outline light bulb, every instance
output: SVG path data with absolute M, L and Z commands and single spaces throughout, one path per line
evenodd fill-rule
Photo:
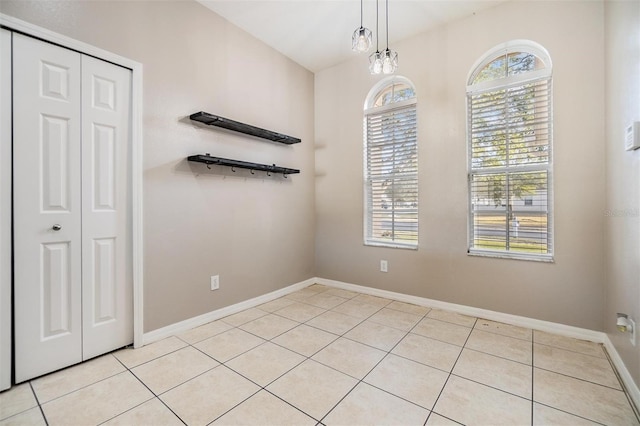
M 357 46 L 357 50 L 360 52 L 366 52 L 369 48 L 370 47 L 367 39 L 362 35 L 360 35 L 358 39 Z
M 379 72 L 377 70 L 378 64 L 377 66 L 378 57 L 380 56 L 380 52 L 376 52 L 369 55 L 369 72 L 372 74 L 380 74 L 381 68 Z
M 383 53 L 383 63 L 382 72 L 385 74 L 390 74 L 394 73 L 397 67 L 397 52 L 391 51 L 387 48 Z
M 391 59 L 387 56 L 386 55 L 383 61 L 383 65 L 382 70 L 384 74 L 392 74 L 394 71 L 393 66 L 391 62 Z
M 379 74 L 381 73 L 383 69 L 383 65 L 382 54 L 378 51 L 376 51 L 376 52 L 370 55 L 369 59 L 370 63 L 370 67 L 369 67 L 371 74 Z
M 379 58 L 377 58 L 375 63 L 374 66 L 374 70 L 375 74 L 379 74 L 382 72 L 383 68 L 383 64 L 381 59 Z
M 370 49 L 372 42 L 372 34 L 370 30 L 364 27 L 360 27 L 354 31 L 352 38 L 352 50 L 359 52 L 366 52 Z

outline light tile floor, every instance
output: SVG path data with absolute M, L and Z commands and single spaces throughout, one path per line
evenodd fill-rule
M 618 379 L 601 345 L 485 320 L 315 284 L 295 293 L 135 350 L 124 349 L 17 386 L 0 394 L 0 425 L 203 425 L 207 424 L 224 425 L 456 425 L 640 425 Z

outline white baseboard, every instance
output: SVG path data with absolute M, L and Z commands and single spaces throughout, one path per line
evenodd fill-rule
M 315 282 L 326 285 L 343 289 L 391 299 L 423 306 L 451 311 L 470 316 L 501 322 L 517 326 L 529 328 L 584 340 L 588 340 L 598 343 L 604 343 L 604 333 L 586 329 L 504 313 L 462 305 L 456 304 L 379 289 L 320 278 L 316 278 Z
M 633 379 L 630 373 L 609 337 L 609 336 L 604 333 L 605 336 L 604 341 L 604 345 L 614 366 L 616 369 L 626 389 L 627 393 L 635 405 L 635 407 L 640 407 L 640 389 Z
M 451 311 L 466 315 L 500 322 L 508 324 L 532 329 L 603 344 L 621 378 L 629 396 L 636 407 L 640 407 L 640 390 L 628 370 L 606 333 L 566 325 L 488 310 L 461 305 L 420 297 L 331 280 L 320 278 L 315 278 L 316 283 L 338 288 L 391 299 L 423 306 Z
M 148 344 L 219 319 L 224 317 L 265 303 L 306 287 L 315 283 L 333 287 L 433 308 L 451 311 L 466 315 L 500 322 L 513 325 L 603 344 L 620 376 L 629 396 L 636 407 L 640 407 L 640 390 L 635 382 L 611 341 L 605 333 L 557 323 L 456 304 L 415 296 L 322 278 L 315 277 L 263 295 L 192 318 L 143 334 L 143 344 Z
M 224 317 L 259 305 L 286 295 L 315 283 L 315 278 L 311 278 L 306 280 L 272 292 L 229 306 L 219 309 L 158 329 L 143 334 L 143 345 L 149 344 L 205 324 L 209 322 L 217 320 Z

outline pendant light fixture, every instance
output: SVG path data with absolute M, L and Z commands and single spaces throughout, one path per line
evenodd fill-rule
M 379 9 L 378 0 L 376 0 L 376 52 L 370 55 L 369 58 L 370 65 L 369 67 L 371 74 L 380 74 L 383 68 L 383 64 L 382 55 L 379 50 Z
M 392 74 L 396 71 L 398 64 L 398 53 L 389 49 L 389 44 L 388 40 L 389 32 L 389 23 L 388 0 L 386 0 L 386 37 L 387 45 L 386 49 L 382 52 L 382 63 L 383 61 L 382 72 L 385 74 Z
M 362 53 L 366 52 L 370 49 L 372 42 L 372 35 L 371 31 L 363 26 L 363 0 L 361 0 L 361 20 L 360 27 L 355 30 L 352 36 L 352 50 Z
M 385 16 L 386 20 L 386 37 L 387 45 L 386 49 L 382 52 L 379 51 L 379 31 L 378 24 L 379 20 L 378 13 L 379 8 L 378 5 L 378 0 L 376 0 L 376 52 L 369 56 L 370 67 L 369 67 L 371 74 L 378 74 L 382 73 L 387 74 L 392 74 L 396 71 L 398 64 L 398 53 L 389 49 L 388 34 L 389 36 L 388 9 L 388 0 L 386 0 L 386 12 Z

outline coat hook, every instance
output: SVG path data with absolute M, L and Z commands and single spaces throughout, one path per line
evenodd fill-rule
M 288 178 L 286 173 L 283 173 L 283 176 L 285 179 Z
M 271 176 L 271 175 L 269 171 L 266 172 L 267 176 Z
M 236 172 L 233 166 L 231 167 L 231 171 L 235 173 Z
M 255 174 L 252 168 L 250 171 L 250 172 L 253 176 Z
M 209 170 L 211 170 L 210 164 L 208 162 L 206 165 Z

